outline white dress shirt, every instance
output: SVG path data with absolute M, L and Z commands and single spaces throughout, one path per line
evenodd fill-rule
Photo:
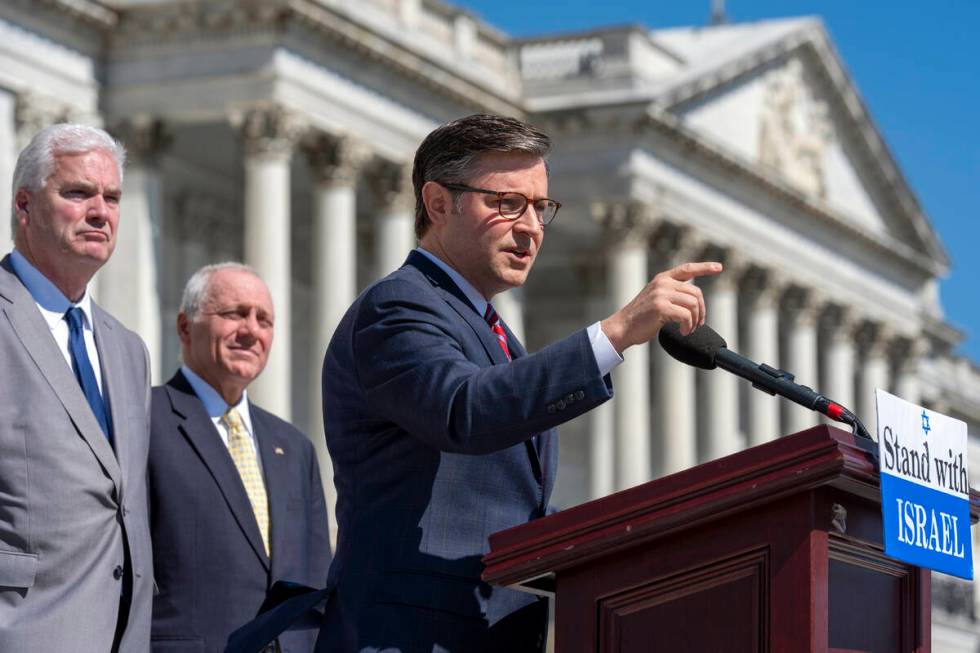
M 15 273 L 30 293 L 47 324 L 57 344 L 67 363 L 71 369 L 71 354 L 69 348 L 69 327 L 64 314 L 73 306 L 80 308 L 83 314 L 83 336 L 87 353 L 93 369 L 100 393 L 105 397 L 100 359 L 94 338 L 91 297 L 87 287 L 80 301 L 73 303 L 48 279 L 27 260 L 18 250 L 14 249 L 11 253 L 11 263 Z
M 181 371 L 202 403 L 216 430 L 223 443 L 228 447 L 229 430 L 222 420 L 222 416 L 231 408 L 235 408 L 241 417 L 249 437 L 249 440 L 261 470 L 261 459 L 250 415 L 247 391 L 243 391 L 240 401 L 234 407 L 227 404 L 218 392 L 198 375 L 185 365 L 181 365 Z
M 598 321 L 588 327 L 587 332 L 592 349 L 600 374 L 604 376 L 609 373 L 625 359 L 618 353 L 602 330 Z M 416 251 L 424 255 L 445 272 L 460 289 L 482 318 L 485 314 L 488 302 L 462 275 L 435 255 L 419 246 Z

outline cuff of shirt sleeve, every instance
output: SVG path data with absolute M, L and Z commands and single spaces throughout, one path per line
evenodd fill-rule
M 601 376 L 607 375 L 625 359 L 618 353 L 602 330 L 600 323 L 597 321 L 586 329 L 596 362 Z

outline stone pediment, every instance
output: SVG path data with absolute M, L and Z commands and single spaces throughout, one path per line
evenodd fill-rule
M 773 34 L 772 40 L 756 39 L 753 49 L 741 48 L 731 60 L 715 51 L 712 66 L 698 65 L 697 56 L 690 62 L 699 69 L 696 76 L 687 75 L 659 93 L 661 106 L 707 144 L 723 150 L 763 176 L 778 179 L 811 202 L 856 229 L 884 241 L 898 241 L 943 269 L 949 264 L 937 236 L 897 166 L 836 55 L 820 20 L 805 19 L 783 24 L 783 29 Z

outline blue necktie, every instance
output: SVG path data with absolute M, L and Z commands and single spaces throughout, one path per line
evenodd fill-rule
M 107 439 L 112 443 L 112 437 L 106 409 L 86 347 L 84 338 L 83 317 L 82 311 L 78 306 L 73 306 L 64 314 L 69 326 L 69 350 L 75 375 L 88 402 Z

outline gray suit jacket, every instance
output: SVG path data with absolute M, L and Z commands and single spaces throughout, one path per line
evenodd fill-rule
M 145 653 L 149 647 L 153 578 L 147 511 L 146 478 L 149 434 L 149 371 L 147 351 L 140 338 L 93 304 L 94 337 L 99 351 L 116 446 L 113 451 L 36 305 L 5 257 L 0 263 L 0 651 L 68 651 L 104 653 L 112 649 L 118 618 L 127 620 L 118 643 L 119 652 Z

